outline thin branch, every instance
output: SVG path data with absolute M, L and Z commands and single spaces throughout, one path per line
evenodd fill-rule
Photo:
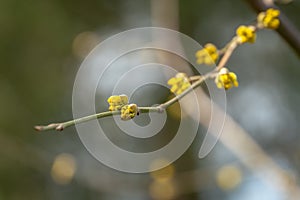
M 58 131 L 61 131 L 70 126 L 71 126 L 89 121 L 100 118 L 102 118 L 114 115 L 119 115 L 122 113 L 119 111 L 108 111 L 104 112 L 98 113 L 91 115 L 87 116 L 73 120 L 67 121 L 66 122 L 54 123 L 44 126 L 35 126 L 34 129 L 38 131 L 43 131 L 52 130 L 54 129 Z M 139 107 L 138 109 L 140 113 L 155 112 L 161 112 L 161 109 L 157 107 Z
M 225 66 L 226 62 L 227 63 L 233 52 L 235 50 L 239 43 L 238 42 L 237 38 L 235 37 L 228 43 L 230 44 L 226 45 L 226 50 L 218 65 L 215 69 L 215 71 L 218 71 Z
M 200 75 L 199 80 L 198 80 L 191 85 L 191 87 L 187 89 L 180 94 L 176 96 L 168 101 L 164 103 L 159 106 L 161 109 L 165 109 L 170 106 L 176 102 L 181 99 L 196 88 L 201 85 L 201 83 L 205 81 L 206 79 L 215 77 L 216 73 L 210 72 L 203 76 L 201 76 Z
M 202 76 L 193 76 L 188 79 L 192 82 L 195 81 L 191 86 L 180 94 L 165 102 L 157 106 L 151 107 L 138 107 L 140 113 L 149 112 L 163 112 L 165 109 L 184 97 L 194 89 L 200 86 L 202 82 L 203 82 L 209 78 L 215 78 L 220 70 L 225 66 L 235 49 L 241 44 L 237 36 L 234 36 L 231 41 L 227 43 L 225 47 L 220 50 L 223 55 L 219 63 L 215 69 Z M 39 131 L 43 131 L 50 130 L 54 129 L 58 131 L 61 131 L 70 126 L 81 123 L 96 119 L 110 116 L 115 115 L 120 115 L 122 111 L 107 111 L 91 115 L 76 119 L 65 122 L 58 123 L 54 123 L 44 126 L 34 126 L 35 130 Z M 254 27 L 256 32 L 258 30 L 257 27 Z
M 96 119 L 101 118 L 118 114 L 120 114 L 120 111 L 108 111 L 100 113 L 99 113 L 88 116 L 87 116 L 73 120 L 68 121 L 59 123 L 53 123 L 46 126 L 35 126 L 34 129 L 38 131 L 43 131 L 50 130 L 54 129 L 58 131 L 61 131 L 70 126 L 81 123 Z
M 202 82 L 203 82 L 209 78 L 214 78 L 217 74 L 220 69 L 223 68 L 238 45 L 237 39 L 233 38 L 229 43 L 226 48 L 224 55 L 219 63 L 219 65 L 212 71 L 202 76 L 196 76 L 190 77 L 190 80 L 195 81 L 191 86 L 191 87 L 187 89 L 180 94 L 174 97 L 166 102 L 159 105 L 160 106 L 152 107 L 138 107 L 139 111 L 139 112 L 143 113 L 148 112 L 163 112 L 165 109 L 184 97 L 185 96 L 196 88 L 200 86 Z M 54 123 L 44 126 L 35 126 L 34 129 L 38 131 L 42 131 L 53 130 L 61 131 L 70 126 L 71 126 L 92 120 L 100 118 L 102 118 L 114 115 L 119 115 L 122 113 L 119 111 L 105 111 L 107 112 L 103 112 L 91 115 L 76 119 L 65 122 L 58 123 Z
M 67 121 L 66 122 L 54 123 L 44 126 L 35 126 L 34 129 L 38 131 L 42 131 L 53 130 L 61 131 L 70 126 L 71 126 L 92 120 L 100 118 L 102 118 L 114 115 L 119 115 L 122 113 L 119 111 L 105 111 L 107 112 L 103 112 L 87 116 L 73 120 Z M 141 113 L 156 112 L 160 113 L 164 111 L 166 108 L 182 98 L 189 93 L 195 88 L 199 86 L 203 81 L 210 77 L 212 77 L 212 73 L 209 73 L 205 76 L 204 76 L 200 79 L 191 85 L 191 87 L 184 91 L 184 92 L 168 101 L 167 102 L 155 107 L 138 107 L 139 112 Z

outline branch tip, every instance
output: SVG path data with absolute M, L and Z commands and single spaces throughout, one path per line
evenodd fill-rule
M 63 131 L 64 129 L 63 125 L 61 124 L 59 125 L 55 128 L 57 131 Z
M 37 131 L 42 131 L 42 129 L 43 131 L 42 126 L 34 126 L 34 129 Z

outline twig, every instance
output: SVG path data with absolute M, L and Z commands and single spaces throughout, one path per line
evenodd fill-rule
M 165 109 L 184 97 L 185 96 L 196 88 L 200 86 L 202 82 L 203 82 L 209 78 L 214 78 L 217 74 L 220 69 L 224 67 L 227 62 L 235 49 L 238 45 L 237 39 L 233 39 L 228 45 L 224 54 L 224 55 L 219 63 L 219 65 L 212 71 L 202 76 L 194 76 L 190 78 L 190 80 L 195 81 L 190 87 L 180 94 L 174 97 L 166 102 L 159 105 L 155 107 L 138 107 L 139 111 L 139 112 L 143 113 L 148 112 L 163 112 Z M 35 126 L 34 129 L 38 131 L 54 130 L 61 131 L 70 126 L 81 123 L 96 119 L 110 116 L 115 115 L 119 115 L 122 113 L 119 111 L 105 111 L 107 112 L 103 112 L 91 115 L 76 119 L 65 122 L 58 123 L 54 123 L 44 126 Z
M 50 124 L 46 126 L 35 126 L 34 129 L 38 131 L 43 131 L 50 130 L 54 129 L 58 131 L 61 131 L 70 126 L 81 123 L 89 121 L 95 119 L 101 118 L 118 114 L 120 114 L 120 111 L 108 111 L 100 113 L 99 113 L 88 116 L 87 116 L 73 120 L 67 121 L 68 122 L 54 123 Z
M 226 48 L 226 50 L 218 65 L 215 69 L 216 73 L 218 71 L 225 66 L 226 62 L 227 63 L 233 52 L 235 50 L 239 43 L 238 42 L 237 38 L 235 36 L 229 43 Z
M 71 126 L 92 120 L 100 118 L 102 118 L 114 115 L 120 115 L 121 112 L 119 111 L 105 111 L 107 112 L 103 112 L 87 116 L 73 120 L 67 121 L 66 122 L 54 123 L 44 126 L 35 126 L 34 129 L 38 131 L 54 130 L 52 129 L 54 129 L 58 131 L 61 131 L 70 126 Z M 152 112 L 161 112 L 161 109 L 157 107 L 139 107 L 139 112 L 143 113 Z
M 202 82 L 209 78 L 213 78 L 216 74 L 217 73 L 210 72 L 203 76 L 201 76 L 200 75 L 199 80 L 198 80 L 191 85 L 192 86 L 180 94 L 176 96 L 168 101 L 164 103 L 159 105 L 159 106 L 161 109 L 165 109 L 173 104 L 184 97 L 185 96 L 192 91 L 192 90 L 201 85 Z
M 103 112 L 87 116 L 73 120 L 68 121 L 66 122 L 54 123 L 44 126 L 35 126 L 34 129 L 38 131 L 42 131 L 53 130 L 61 131 L 70 126 L 71 126 L 92 120 L 100 118 L 102 118 L 114 115 L 119 115 L 122 113 L 119 111 L 105 111 L 107 112 Z M 165 103 L 158 105 L 160 106 L 152 107 L 138 107 L 139 112 L 143 113 L 152 112 L 163 112 L 166 108 L 182 98 L 190 92 L 195 88 L 199 86 L 206 78 L 213 76 L 209 73 L 205 76 L 204 76 L 193 84 L 192 84 L 190 88 L 189 88 L 179 95 L 173 98 Z
M 149 107 L 138 107 L 139 112 L 143 113 L 146 112 L 163 112 L 165 109 L 181 99 L 196 88 L 200 86 L 202 82 L 203 82 L 209 78 L 215 78 L 220 70 L 225 66 L 234 51 L 238 46 L 242 44 L 237 36 L 234 36 L 231 41 L 227 43 L 225 47 L 220 50 L 220 53 L 223 55 L 219 63 L 215 69 L 202 76 L 193 76 L 188 79 L 192 82 L 195 81 L 191 86 L 180 94 L 165 102 L 157 106 Z M 35 130 L 39 131 L 43 131 L 50 130 L 54 129 L 58 131 L 61 131 L 70 126 L 81 123 L 96 119 L 110 116 L 115 115 L 119 115 L 122 113 L 119 111 L 107 111 L 103 112 L 84 117 L 65 122 L 59 123 L 53 123 L 46 126 L 34 126 Z M 256 32 L 258 27 L 253 26 Z

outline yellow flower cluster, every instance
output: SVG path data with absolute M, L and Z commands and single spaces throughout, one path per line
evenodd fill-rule
M 171 87 L 170 91 L 176 94 L 177 95 L 181 94 L 184 91 L 191 86 L 191 85 L 186 74 L 184 73 L 177 73 L 176 76 L 168 80 L 168 85 L 172 86 Z
M 236 35 L 238 36 L 238 39 L 240 43 L 245 43 L 247 42 L 254 43 L 256 39 L 256 35 L 255 28 L 254 26 L 247 26 L 241 25 L 243 26 L 239 26 L 236 31 Z
M 218 50 L 215 45 L 209 43 L 205 45 L 203 49 L 196 52 L 197 63 L 200 64 L 213 65 L 217 60 L 219 56 Z
M 129 120 L 133 118 L 137 115 L 138 115 L 138 106 L 135 104 L 128 104 L 130 105 L 126 105 L 121 108 L 121 119 L 124 120 Z
M 114 96 L 110 96 L 107 101 L 109 104 L 109 110 L 112 111 L 121 110 L 121 109 L 124 105 L 128 104 L 128 97 L 125 95 L 118 95 Z
M 259 13 L 258 17 L 257 18 L 258 26 L 261 27 L 273 29 L 277 29 L 278 28 L 280 24 L 280 20 L 278 18 L 280 14 L 280 11 L 276 9 L 271 8 L 264 12 Z
M 138 106 L 135 104 L 128 104 L 128 97 L 125 95 L 113 95 L 115 96 L 110 96 L 107 101 L 109 104 L 109 110 L 112 111 L 116 111 L 120 110 L 121 112 L 121 119 L 124 120 L 129 120 L 135 117 L 138 113 Z
M 236 74 L 232 72 L 228 72 L 230 71 L 226 68 L 222 68 L 217 76 L 215 80 L 215 82 L 218 88 L 225 88 L 223 89 L 227 90 L 233 87 L 233 86 L 238 87 L 238 83 Z

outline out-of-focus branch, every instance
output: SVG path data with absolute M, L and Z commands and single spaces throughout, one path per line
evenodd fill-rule
M 298 185 L 296 181 L 290 176 L 288 172 L 281 168 L 259 145 L 256 141 L 229 116 L 227 114 L 225 125 L 223 130 L 223 134 L 220 139 L 225 146 L 234 153 L 247 168 L 254 172 L 256 176 L 261 177 L 263 181 L 270 185 L 278 191 L 280 191 L 286 199 L 300 199 L 300 190 Z
M 272 159 L 256 142 L 253 138 L 233 120 L 230 116 L 226 115 L 225 123 L 220 140 L 242 163 L 263 181 L 284 194 L 288 197 L 295 197 L 296 199 L 300 197 L 300 190 L 296 182 L 289 177 L 280 166 L 277 165 Z M 193 172 L 188 172 L 177 177 L 176 181 L 179 186 L 177 190 L 178 195 L 197 191 L 203 184 L 200 179 L 195 179 L 195 177 L 199 177 L 203 178 L 203 174 L 198 172 L 201 170 L 197 170 Z M 173 26 L 167 23 L 172 20 L 171 15 L 163 16 L 163 14 L 168 12 L 168 5 L 165 5 L 172 0 L 161 1 L 159 0 L 152 0 L 152 17 L 154 21 L 153 25 L 156 26 L 171 28 L 176 30 L 176 26 Z M 212 113 L 212 107 L 219 107 L 214 103 L 211 100 L 199 86 L 195 91 L 200 100 L 198 105 L 201 112 L 200 122 L 204 127 L 209 127 Z M 229 51 L 225 47 L 226 56 L 222 58 L 224 60 L 218 65 L 222 68 L 229 58 L 232 52 L 236 47 L 236 43 L 232 42 L 229 46 L 231 46 Z M 170 45 L 174 46 L 178 49 L 182 48 L 179 38 L 172 38 Z M 188 99 L 183 99 L 182 105 L 183 109 L 189 109 Z M 215 116 L 224 116 L 224 111 L 221 109 L 216 109 Z M 164 58 L 169 62 L 175 62 L 171 58 L 159 56 L 160 59 Z M 185 66 L 182 68 L 188 69 L 188 63 L 183 63 L 179 66 Z M 187 183 L 194 179 L 191 185 Z M 174 5 L 169 9 L 174 9 Z M 183 71 L 180 68 L 176 70 Z M 297 53 L 300 52 L 298 47 Z M 176 65 L 168 65 L 171 66 L 178 66 Z
M 279 17 L 280 21 L 280 27 L 276 30 L 280 35 L 294 50 L 298 55 L 299 57 L 300 55 L 300 32 L 295 26 L 289 19 L 287 16 L 282 13 L 282 10 Z M 274 8 L 279 9 L 273 4 L 266 4 L 265 1 L 259 0 L 246 0 L 247 3 L 258 13 L 267 9 L 271 7 L 276 7 Z
M 171 29 L 176 30 L 178 30 L 179 24 L 179 20 L 178 9 L 179 11 L 178 5 L 178 1 L 176 0 L 162 0 L 164 1 L 158 0 L 152 0 L 151 3 L 151 15 L 152 25 L 158 27 L 162 27 Z M 164 8 L 168 8 L 167 10 Z

